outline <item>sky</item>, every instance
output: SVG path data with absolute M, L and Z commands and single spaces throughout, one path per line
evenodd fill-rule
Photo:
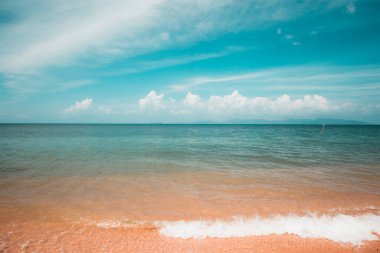
M 94 0 L 85 1 L 69 0 L 0 0 L 0 122 L 59 123 L 163 123 L 240 120 L 274 120 L 327 118 L 350 119 L 380 124 L 380 0 L 322 0 L 318 1 L 268 0 L 112 0 L 108 1 Z

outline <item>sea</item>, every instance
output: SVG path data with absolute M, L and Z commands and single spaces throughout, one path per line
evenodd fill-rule
M 304 238 L 322 238 L 342 243 L 362 244 L 367 241 L 379 240 L 380 228 L 380 125 L 287 125 L 144 124 L 0 124 L 0 225 L 15 231 L 19 224 L 74 224 L 84 229 L 92 226 L 108 229 L 126 229 L 147 228 L 156 229 L 164 238 L 225 238 L 291 234 Z

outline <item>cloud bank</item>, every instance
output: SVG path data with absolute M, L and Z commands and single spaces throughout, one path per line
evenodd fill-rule
M 175 100 L 171 98 L 164 99 L 164 94 L 159 95 L 154 91 L 149 92 L 146 97 L 139 99 L 139 105 L 140 109 L 154 111 L 157 113 L 162 113 L 176 115 L 206 115 L 211 117 L 215 116 L 231 118 L 241 116 L 251 116 L 270 117 L 276 115 L 288 116 L 305 115 L 312 115 L 320 113 L 325 113 L 332 112 L 343 109 L 347 109 L 348 105 L 335 105 L 325 97 L 318 95 L 304 95 L 303 97 L 293 98 L 285 94 L 274 98 L 264 97 L 249 97 L 241 95 L 237 89 L 231 93 L 223 96 L 217 95 L 212 95 L 203 100 L 200 95 L 189 92 L 182 100 Z

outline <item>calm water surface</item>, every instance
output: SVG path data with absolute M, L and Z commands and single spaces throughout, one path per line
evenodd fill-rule
M 7 219 L 53 217 L 58 216 L 77 217 L 126 218 L 136 220 L 174 219 L 200 217 L 227 217 L 235 215 L 249 215 L 314 210 L 323 212 L 336 208 L 344 209 L 379 208 L 380 196 L 380 126 L 326 126 L 322 134 L 321 126 L 305 125 L 48 125 L 33 125 L 1 124 L 0 132 L 0 218 Z M 20 210 L 15 215 L 13 209 Z

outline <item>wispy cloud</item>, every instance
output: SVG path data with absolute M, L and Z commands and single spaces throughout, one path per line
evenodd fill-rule
M 120 34 L 133 34 L 140 25 L 141 27 L 150 21 L 145 16 L 151 16 L 158 1 L 135 1 L 131 7 L 131 1 L 114 1 L 110 3 L 104 3 L 97 1 L 84 3 L 75 1 L 69 3 L 45 1 L 34 2 L 33 8 L 29 10 L 21 8 L 19 15 L 23 18 L 18 22 L 10 24 L 2 29 L 3 34 L 7 33 L 9 40 L 2 40 L 2 59 L 0 63 L 0 71 L 7 73 L 32 73 L 43 67 L 55 65 L 62 65 L 73 63 L 74 58 L 85 56 L 92 52 L 96 54 L 111 55 L 116 55 L 123 46 L 118 44 L 113 40 Z M 12 41 L 14 37 L 18 38 L 17 42 Z M 132 21 L 137 25 L 131 26 Z
M 63 2 L 46 0 L 38 1 L 28 1 L 24 0 L 10 1 L 4 0 L 2 4 L 2 9 L 13 12 L 16 20 L 3 24 L 0 28 L 0 73 L 6 77 L 8 83 L 8 87 L 22 90 L 25 82 L 18 81 L 14 76 L 20 76 L 27 79 L 42 72 L 50 76 L 49 68 L 75 66 L 79 68 L 85 65 L 102 65 L 117 59 L 130 57 L 167 48 L 179 47 L 200 41 L 208 40 L 227 33 L 255 29 L 293 19 L 318 10 L 325 5 L 318 3 L 311 2 L 300 3 L 296 0 L 284 2 L 279 0 L 270 1 L 191 0 L 155 0 L 137 1 L 133 0 L 89 1 L 84 2 L 71 0 Z M 346 2 L 335 5 L 326 5 L 322 8 L 340 8 Z M 164 66 L 175 63 L 160 63 Z M 235 13 L 242 13 L 238 17 Z
M 251 80 L 267 74 L 267 72 L 252 72 L 250 73 L 238 74 L 234 75 L 222 76 L 206 77 L 208 76 L 201 77 L 197 77 L 193 78 L 186 82 L 181 84 L 176 84 L 170 85 L 170 89 L 173 91 L 185 91 L 197 86 L 216 83 L 225 83 L 244 80 Z
M 278 90 L 299 91 L 331 91 L 340 92 L 344 89 L 346 91 L 353 91 L 357 92 L 362 91 L 367 91 L 371 93 L 378 90 L 380 91 L 380 83 L 372 82 L 374 83 L 360 83 L 360 85 L 356 85 L 346 86 L 342 87 L 342 85 L 330 85 L 326 84 L 312 85 L 287 84 L 279 85 L 278 84 L 274 85 L 269 85 L 262 88 L 262 89 L 267 90 Z
M 59 86 L 59 90 L 63 90 L 72 89 L 84 86 L 90 85 L 96 82 L 93 80 L 88 79 L 86 80 L 78 80 L 66 82 L 62 83 L 57 86 Z
M 219 58 L 235 53 L 249 50 L 252 48 L 247 48 L 235 46 L 230 46 L 221 51 L 206 53 L 198 53 L 190 55 L 183 55 L 170 58 L 166 58 L 155 60 L 146 60 L 131 64 L 130 63 L 131 67 L 127 67 L 120 69 L 116 69 L 111 71 L 107 71 L 106 75 L 121 75 L 135 73 L 139 73 L 151 70 L 159 69 L 174 66 L 182 65 L 190 63 L 202 61 L 212 59 Z
M 302 89 L 303 86 L 306 89 L 312 85 L 316 87 L 329 89 L 331 86 L 344 84 L 346 85 L 355 85 L 359 87 L 363 84 L 365 84 L 369 87 L 378 86 L 378 81 L 380 77 L 380 66 L 376 66 L 372 65 L 368 66 L 334 66 L 310 65 L 308 66 L 297 66 L 277 68 L 268 69 L 230 75 L 214 76 L 204 76 L 194 77 L 182 83 L 169 85 L 170 91 L 176 91 L 174 92 L 185 91 L 200 86 L 213 84 L 232 83 L 236 84 L 243 81 L 254 85 L 265 84 L 267 89 L 274 86 L 281 90 L 282 85 L 285 88 L 290 85 L 294 88 L 295 87 Z

